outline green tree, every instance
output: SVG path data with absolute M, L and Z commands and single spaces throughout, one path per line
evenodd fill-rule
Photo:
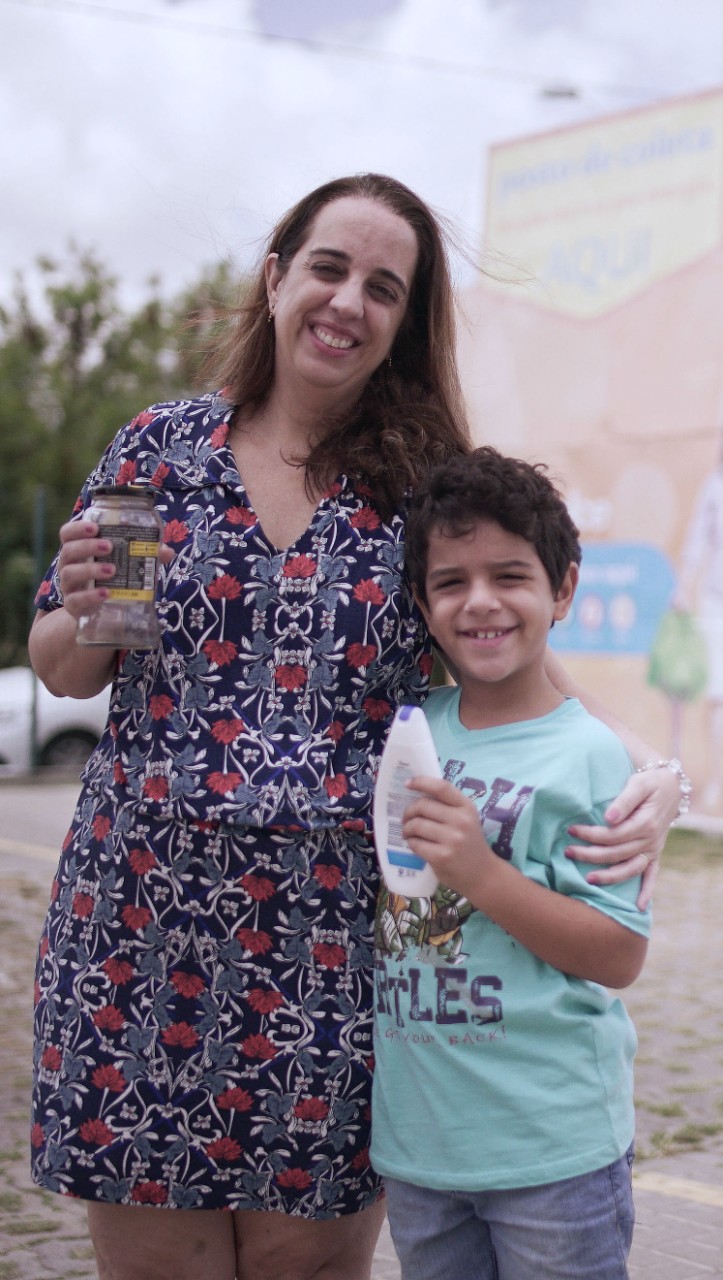
M 26 635 L 38 570 L 33 557 L 34 517 L 39 491 L 45 495 L 43 566 L 49 561 L 57 544 L 57 529 L 68 517 L 84 479 L 119 427 L 148 404 L 190 393 L 200 385 L 204 355 L 216 336 L 220 313 L 237 302 L 238 286 L 230 266 L 224 263 L 204 273 L 196 285 L 167 301 L 161 296 L 158 280 L 148 281 L 148 297 L 136 311 L 127 315 L 119 304 L 117 282 L 91 252 L 71 247 L 67 264 L 38 259 L 34 291 L 19 275 L 10 301 L 0 307 L 0 639 L 0 667 L 26 660 Z

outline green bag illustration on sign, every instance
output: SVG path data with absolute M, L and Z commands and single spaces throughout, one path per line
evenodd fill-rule
M 648 683 L 664 692 L 671 698 L 683 701 L 694 701 L 705 691 L 708 676 L 705 643 L 697 630 L 693 617 L 688 612 L 669 610 L 662 618 L 649 655 Z

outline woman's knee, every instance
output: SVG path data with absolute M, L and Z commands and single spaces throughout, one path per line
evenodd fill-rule
M 237 1280 L 267 1280 L 271 1275 L 276 1280 L 370 1280 L 374 1252 L 384 1218 L 384 1205 L 381 1201 L 366 1210 L 334 1219 L 319 1221 L 309 1221 L 278 1213 L 242 1212 L 235 1214 L 237 1245 Z
M 91 1203 L 88 1207 L 88 1225 L 98 1268 L 99 1280 L 198 1280 L 199 1275 L 211 1280 L 236 1280 L 233 1216 L 230 1212 L 205 1210 L 175 1210 Z

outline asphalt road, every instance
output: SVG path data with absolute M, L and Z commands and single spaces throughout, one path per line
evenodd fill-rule
M 16 867 L 37 876 L 39 883 L 50 883 L 62 840 L 72 817 L 79 789 L 77 784 L 65 781 L 17 782 L 6 780 L 0 783 L 0 866 L 3 871 Z

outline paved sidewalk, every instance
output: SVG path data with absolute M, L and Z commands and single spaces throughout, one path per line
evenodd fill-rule
M 723 832 L 701 840 L 676 833 L 666 854 L 656 899 L 654 932 L 646 968 L 624 997 L 637 1026 L 640 1044 L 636 1073 L 639 1157 L 635 1169 L 637 1225 L 630 1270 L 632 1280 L 723 1280 Z M 10 805 L 10 788 L 0 788 L 0 1108 L 0 1280 L 91 1280 L 96 1274 L 86 1236 L 83 1205 L 32 1189 L 27 1168 L 27 1122 L 30 1050 L 30 1012 L 33 959 L 56 853 L 43 835 L 38 807 L 41 791 L 29 787 L 18 808 Z M 399 1280 L 399 1267 L 386 1229 L 376 1252 L 373 1280 Z M 73 804 L 67 787 L 43 790 L 42 806 L 51 806 L 62 823 Z M 17 825 L 8 818 L 12 807 Z

